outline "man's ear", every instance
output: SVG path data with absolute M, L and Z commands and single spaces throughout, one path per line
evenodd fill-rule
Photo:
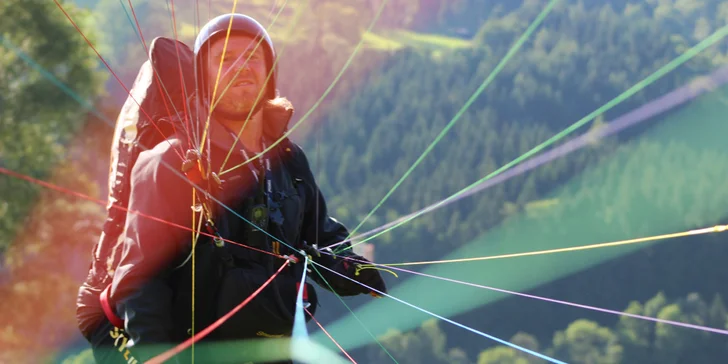
M 263 109 L 263 131 L 266 137 L 272 140 L 278 140 L 285 132 L 294 112 L 294 108 L 291 102 L 286 97 L 277 97 L 266 102 Z

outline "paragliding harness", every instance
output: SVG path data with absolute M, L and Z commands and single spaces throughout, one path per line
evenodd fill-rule
M 239 266 L 226 245 L 215 224 L 219 210 L 212 209 L 221 182 L 217 175 L 204 170 L 200 153 L 193 149 L 186 152 L 182 172 L 193 182 L 199 182 L 207 193 L 200 193 L 206 232 L 216 238 L 202 238 L 192 246 L 196 254 L 196 264 L 193 270 L 188 258 L 171 273 L 180 286 L 174 287 L 173 315 L 176 319 L 172 331 L 173 340 L 183 340 L 192 334 L 192 327 L 203 328 L 229 312 L 261 286 L 284 261 L 270 255 L 259 253 L 263 264 Z M 130 95 L 118 117 L 113 143 L 109 187 L 109 201 L 124 208 L 128 207 L 131 171 L 142 149 L 150 149 L 183 129 L 182 119 L 169 114 L 183 112 L 188 101 L 185 96 L 194 86 L 192 51 L 182 42 L 159 36 L 152 41 L 149 51 L 150 59 L 141 66 Z M 289 336 L 293 325 L 296 298 L 301 276 L 306 268 L 302 262 L 302 256 L 291 255 L 290 265 L 238 313 L 230 318 L 210 335 L 226 339 Z M 119 249 L 120 244 L 109 244 L 121 240 L 126 218 L 126 211 L 107 206 L 107 219 L 103 228 L 100 256 L 110 256 L 112 249 Z M 300 191 L 305 180 L 298 171 L 299 151 L 286 137 L 275 149 L 278 153 L 287 152 L 281 158 L 289 173 L 295 180 L 294 186 Z M 123 329 L 125 322 L 115 314 L 113 303 L 109 301 L 110 277 L 104 279 L 107 286 L 100 295 L 101 305 L 108 320 L 115 326 Z M 268 212 L 262 184 L 251 205 L 251 222 L 265 230 L 269 219 L 256 219 L 255 212 Z M 272 241 L 261 231 L 253 228 L 247 241 L 257 242 L 258 247 L 280 256 L 280 242 Z M 314 287 L 309 283 L 304 284 L 304 305 L 313 316 L 318 302 Z M 190 285 L 194 274 L 195 323 L 191 323 L 192 295 Z M 304 243 L 296 249 L 307 248 Z M 312 318 L 306 315 L 306 322 Z

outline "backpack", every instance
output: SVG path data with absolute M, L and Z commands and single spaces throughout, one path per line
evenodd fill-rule
M 183 113 L 186 107 L 187 95 L 194 88 L 193 67 L 193 54 L 190 48 L 181 42 L 163 37 L 157 37 L 151 43 L 149 49 L 149 59 L 142 64 L 130 92 L 118 115 L 111 145 L 106 213 L 107 217 L 103 225 L 101 237 L 94 250 L 94 256 L 96 261 L 105 265 L 107 276 L 100 281 L 104 283 L 109 280 L 118 261 L 121 235 L 125 226 L 130 190 L 130 174 L 141 151 L 152 148 L 175 132 L 176 127 L 173 123 L 177 111 Z M 179 60 L 179 62 L 170 62 L 170 60 Z

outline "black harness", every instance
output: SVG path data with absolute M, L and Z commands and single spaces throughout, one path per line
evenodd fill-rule
M 193 182 L 202 177 L 201 185 L 206 185 L 208 194 L 201 194 L 201 202 L 206 230 L 216 238 L 201 239 L 195 244 L 196 264 L 194 274 L 189 258 L 175 271 L 176 282 L 180 282 L 177 292 L 190 292 L 178 295 L 173 306 L 183 315 L 191 310 L 191 290 L 181 287 L 195 276 L 195 311 L 201 313 L 195 315 L 195 328 L 203 328 L 229 312 L 255 291 L 278 270 L 285 261 L 275 255 L 288 257 L 292 262 L 277 277 L 250 302 L 215 331 L 211 337 L 228 340 L 245 338 L 290 336 L 294 321 L 296 296 L 305 268 L 301 251 L 306 249 L 302 242 L 290 241 L 287 245 L 280 242 L 286 237 L 283 230 L 285 201 L 291 196 L 285 190 L 285 183 L 280 187 L 284 190 L 275 191 L 270 157 L 259 158 L 246 164 L 256 183 L 242 193 L 242 197 L 232 198 L 234 214 L 217 203 L 223 195 L 240 192 L 228 190 L 236 188 L 233 183 L 220 178 L 215 174 L 193 166 L 202 166 L 202 157 L 193 151 L 187 153 L 187 161 L 182 165 L 189 167 L 184 171 Z M 318 302 L 313 286 L 307 282 L 304 291 L 305 307 L 311 307 L 309 311 L 313 316 Z M 287 158 L 296 158 L 298 155 L 279 155 L 282 148 L 289 152 L 293 150 L 286 139 L 273 151 L 281 162 L 279 167 L 288 167 Z M 302 189 L 298 185 L 303 180 L 296 176 L 293 168 L 286 168 L 281 175 L 290 176 L 292 184 L 300 196 Z M 225 243 L 223 236 L 242 238 L 240 242 L 256 250 Z M 184 320 L 190 328 L 177 327 L 174 332 L 191 334 L 191 320 Z M 249 161 L 248 153 L 242 148 L 242 157 Z

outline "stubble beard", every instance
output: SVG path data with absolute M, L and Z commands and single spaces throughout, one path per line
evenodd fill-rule
M 255 104 L 255 94 L 246 92 L 236 95 L 227 95 L 216 108 L 220 113 L 233 118 L 237 121 L 244 121 L 249 115 Z

